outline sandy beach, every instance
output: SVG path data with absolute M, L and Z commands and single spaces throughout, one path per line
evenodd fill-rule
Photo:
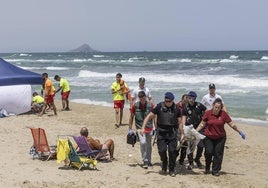
M 176 177 L 165 176 L 158 174 L 161 167 L 156 145 L 153 148 L 152 160 L 153 166 L 146 170 L 141 167 L 141 157 L 139 143 L 132 147 L 126 143 L 126 136 L 128 129 L 128 123 L 129 113 L 126 109 L 123 121 L 124 125 L 116 129 L 114 125 L 114 111 L 112 107 L 104 107 L 100 106 L 71 103 L 71 111 L 59 111 L 57 116 L 53 116 L 53 112 L 51 111 L 41 117 L 32 114 L 26 115 L 12 116 L 0 119 L 1 157 L 2 161 L 0 165 L 0 183 L 1 187 L 84 187 L 88 186 L 97 187 L 207 187 L 255 187 L 257 188 L 268 187 L 268 141 L 267 137 L 268 133 L 268 128 L 266 127 L 238 124 L 239 128 L 246 133 L 246 140 L 242 140 L 238 134 L 226 125 L 227 139 L 221 174 L 219 177 L 215 177 L 210 174 L 206 176 L 201 169 L 195 168 L 191 171 L 187 170 L 185 166 L 181 166 L 177 165 L 176 169 L 177 173 Z M 91 137 L 98 138 L 102 142 L 111 137 L 115 142 L 115 160 L 111 162 L 99 162 L 97 166 L 97 170 L 90 170 L 86 169 L 81 171 L 74 169 L 62 169 L 63 163 L 58 163 L 54 160 L 47 161 L 33 160 L 28 153 L 33 143 L 32 136 L 29 127 L 40 127 L 46 130 L 47 137 L 50 145 L 56 145 L 57 139 L 57 135 L 78 135 L 81 127 L 88 127 Z M 61 103 L 57 102 L 58 110 Z M 202 160 L 204 165 L 204 156 Z

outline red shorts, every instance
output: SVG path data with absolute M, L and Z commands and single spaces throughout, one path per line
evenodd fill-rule
M 47 104 L 53 104 L 54 102 L 54 95 L 47 95 L 46 97 L 45 95 L 45 100 Z
M 114 103 L 114 108 L 124 109 L 122 108 L 124 108 L 124 104 L 125 100 L 115 100 Z
M 69 91 L 61 93 L 63 101 L 65 99 L 68 99 L 70 92 L 71 91 Z

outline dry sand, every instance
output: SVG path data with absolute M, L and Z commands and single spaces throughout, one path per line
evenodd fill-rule
M 138 143 L 134 148 L 126 144 L 126 136 L 128 129 L 128 119 L 129 113 L 126 109 L 123 121 L 124 125 L 117 129 L 114 126 L 114 112 L 113 108 L 90 105 L 86 105 L 71 103 L 72 111 L 59 111 L 58 116 L 52 116 L 53 112 L 49 112 L 41 117 L 34 115 L 26 115 L 12 116 L 0 119 L 1 156 L 0 183 L 1 187 L 85 187 L 89 186 L 96 187 L 207 187 L 254 187 L 258 188 L 263 187 L 268 187 L 268 141 L 267 137 L 268 133 L 268 127 L 245 125 L 237 124 L 245 132 L 247 137 L 245 141 L 234 131 L 226 125 L 227 135 L 227 139 L 223 163 L 222 167 L 221 176 L 217 177 L 203 174 L 204 170 L 195 168 L 191 171 L 187 170 L 185 166 L 178 165 L 176 169 L 177 173 L 176 177 L 164 176 L 159 174 L 160 166 L 160 159 L 158 155 L 156 146 L 153 147 L 153 154 L 152 158 L 153 166 L 146 170 L 141 167 L 141 156 Z M 115 161 L 98 163 L 97 170 L 86 170 L 79 171 L 75 169 L 60 169 L 64 164 L 59 164 L 54 160 L 47 161 L 33 160 L 28 153 L 33 142 L 30 130 L 26 126 L 44 128 L 50 145 L 55 145 L 57 140 L 57 135 L 67 134 L 68 135 L 78 135 L 81 127 L 85 126 L 89 128 L 91 137 L 100 139 L 102 143 L 108 138 L 112 138 L 115 142 Z M 56 102 L 59 109 L 60 109 L 60 103 Z M 204 156 L 201 161 L 204 163 Z

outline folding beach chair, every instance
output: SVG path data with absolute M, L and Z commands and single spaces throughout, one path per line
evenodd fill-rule
M 72 141 L 69 138 L 65 139 L 58 139 L 57 148 L 57 162 L 59 163 L 63 161 L 65 161 L 66 162 L 68 158 L 69 165 L 67 166 L 73 166 L 77 168 L 79 169 L 77 170 L 81 170 L 83 167 L 91 169 L 96 169 L 97 161 L 98 160 L 91 158 L 93 157 L 86 156 L 82 156 L 77 153 L 73 145 Z
M 106 156 L 108 156 L 108 149 L 94 150 L 92 150 L 92 149 L 88 143 L 86 139 L 86 137 L 82 136 L 73 136 L 73 138 L 79 148 L 78 154 L 81 155 L 89 156 L 95 158 L 93 159 L 102 160 L 107 160 Z
M 37 158 L 43 160 L 48 160 L 52 157 L 56 155 L 56 146 L 49 146 L 48 143 L 46 135 L 45 130 L 41 128 L 30 128 L 32 135 L 34 143 L 33 145 L 36 151 L 37 155 L 36 159 Z M 34 155 L 33 158 L 34 160 Z

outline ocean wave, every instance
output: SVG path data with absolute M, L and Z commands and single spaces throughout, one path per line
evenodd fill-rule
M 100 77 L 115 77 L 116 73 L 104 73 L 94 72 L 86 70 L 82 70 L 78 73 L 78 77 L 89 77 L 87 78 L 95 77 L 93 78 Z
M 19 56 L 33 56 L 30 54 L 26 54 L 23 53 L 19 54 Z
M 90 104 L 104 106 L 109 107 L 113 107 L 113 103 L 109 103 L 104 101 L 96 101 L 88 99 L 72 99 L 71 102 L 73 102 L 83 104 Z
M 263 56 L 262 55 L 261 60 L 268 60 L 268 56 Z
M 102 58 L 106 56 L 102 55 L 93 55 L 93 57 L 98 58 Z
M 255 125 L 268 127 L 268 121 L 261 120 L 248 118 L 232 118 L 234 121 L 247 124 L 250 125 Z
M 239 56 L 233 55 L 232 55 L 228 58 L 231 59 L 238 59 Z
M 44 69 L 51 70 L 68 70 L 71 68 L 67 67 L 47 67 Z

